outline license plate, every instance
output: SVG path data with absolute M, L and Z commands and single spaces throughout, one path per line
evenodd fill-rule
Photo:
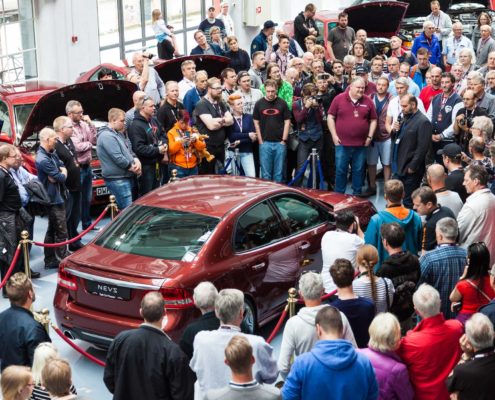
M 107 298 L 123 300 L 130 300 L 130 293 L 131 289 L 105 283 L 87 280 L 86 283 L 86 287 L 88 291 L 92 294 Z
M 110 193 L 107 187 L 105 186 L 101 186 L 103 187 L 97 187 L 96 190 L 96 196 L 104 196 L 110 194 Z

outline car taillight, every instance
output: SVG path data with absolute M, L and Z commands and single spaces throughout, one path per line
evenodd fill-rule
M 71 290 L 76 291 L 78 287 L 77 284 L 76 277 L 65 271 L 64 267 L 60 266 L 57 279 L 58 285 L 64 288 Z
M 165 302 L 165 307 L 169 309 L 182 309 L 194 306 L 194 302 L 192 297 L 192 293 L 185 289 L 177 288 L 163 288 L 159 291 L 161 292 Z

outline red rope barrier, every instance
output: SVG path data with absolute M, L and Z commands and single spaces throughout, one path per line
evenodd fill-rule
M 38 246 L 52 248 L 59 247 L 71 244 L 79 240 L 96 226 L 103 218 L 106 214 L 108 210 L 107 206 L 103 211 L 93 223 L 87 228 L 78 235 L 75 237 L 66 241 L 58 243 L 48 243 L 38 242 L 32 241 L 33 244 Z
M 11 264 L 4 277 L 0 284 L 0 289 L 2 289 L 10 277 L 19 257 L 21 251 L 21 247 L 20 243 L 17 247 L 12 260 Z
M 66 336 L 63 333 L 59 328 L 52 324 L 51 325 L 51 326 L 60 337 L 73 348 L 91 361 L 103 367 L 107 365 L 102 361 L 87 352 L 83 349 L 77 345 Z
M 273 340 L 275 336 L 276 336 L 282 325 L 288 312 L 288 307 L 286 306 L 283 311 L 275 327 L 269 337 L 266 341 L 269 345 Z

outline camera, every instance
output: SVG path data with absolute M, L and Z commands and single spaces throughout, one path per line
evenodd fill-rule
M 316 78 L 318 79 L 327 80 L 330 78 L 330 74 L 326 73 L 322 73 L 318 74 Z
M 155 55 L 150 53 L 146 54 L 148 55 L 143 55 L 143 57 L 148 58 L 150 61 L 154 56 L 155 58 Z
M 317 95 L 315 96 L 311 96 L 311 100 L 312 100 L 318 103 L 319 105 L 322 104 L 323 100 L 323 97 L 321 95 Z
M 456 303 L 452 303 L 452 311 L 457 313 L 461 310 L 462 306 L 462 302 L 454 302 Z

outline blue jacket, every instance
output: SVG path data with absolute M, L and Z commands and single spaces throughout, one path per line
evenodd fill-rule
M 45 188 L 53 205 L 62 204 L 64 203 L 67 190 L 65 186 L 66 176 L 60 172 L 60 168 L 65 166 L 59 158 L 55 151 L 49 154 L 41 145 L 37 151 L 35 164 L 38 172 L 38 178 Z M 57 181 L 53 183 L 49 181 L 48 176 Z
M 433 35 L 429 44 L 423 31 L 419 36 L 414 39 L 414 42 L 411 50 L 412 54 L 417 55 L 418 49 L 422 48 L 426 48 L 428 51 L 430 56 L 429 59 L 430 63 L 439 65 L 441 60 L 441 55 L 440 44 L 438 38 L 434 35 Z
M 225 56 L 225 53 L 218 45 L 214 44 L 209 44 L 209 45 L 212 49 L 215 55 L 220 56 Z M 205 54 L 202 48 L 199 45 L 194 48 L 191 51 L 190 55 L 201 55 Z
M 11 306 L 0 314 L 0 351 L 1 369 L 2 371 L 7 367 L 11 365 L 21 365 L 31 367 L 32 365 L 35 348 L 42 342 L 51 342 L 49 335 L 42 325 L 34 319 L 33 314 L 27 309 L 11 304 Z
M 191 116 L 191 126 L 195 124 L 195 120 L 193 116 L 193 112 L 195 108 L 196 105 L 199 101 L 204 95 L 205 94 L 201 95 L 196 87 L 193 88 L 188 90 L 185 95 L 183 101 L 184 108 L 188 111 L 190 116 Z
M 406 234 L 404 243 L 402 247 L 407 250 L 416 255 L 421 247 L 422 222 L 420 217 L 415 211 L 406 209 L 405 207 L 392 207 L 379 212 L 372 217 L 367 227 L 365 235 L 365 243 L 373 245 L 377 248 L 379 256 L 379 261 L 375 269 L 376 270 L 389 255 L 385 249 L 381 240 L 380 229 L 382 224 L 396 222 L 404 228 Z
M 268 42 L 267 37 L 263 32 L 264 31 L 260 31 L 260 32 L 252 41 L 250 49 L 251 59 L 253 54 L 254 53 L 258 51 L 262 51 L 265 52 L 268 46 Z
M 378 386 L 373 368 L 369 359 L 355 350 L 350 342 L 341 339 L 339 340 L 322 340 L 317 342 L 311 351 L 298 356 L 293 365 L 282 390 L 282 399 L 287 400 L 305 399 L 318 400 L 343 400 L 347 399 L 360 400 L 372 400 L 378 398 Z

